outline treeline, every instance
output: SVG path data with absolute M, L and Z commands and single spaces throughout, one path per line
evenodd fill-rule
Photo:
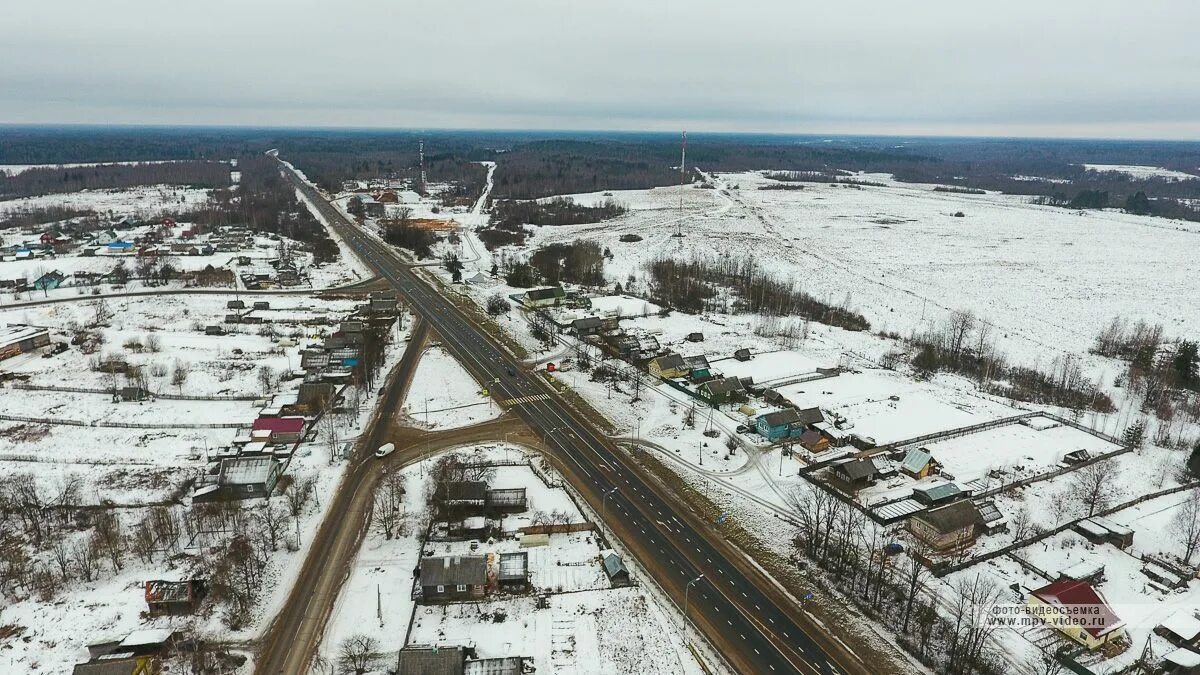
M 593 142 L 586 141 L 552 140 L 520 144 L 498 157 L 493 196 L 498 199 L 533 199 L 564 194 L 623 189 L 641 189 L 679 184 L 680 178 L 678 145 L 672 146 L 659 143 Z
M 652 297 L 658 304 L 693 313 L 712 311 L 727 313 L 750 313 L 779 316 L 795 316 L 850 330 L 869 330 L 870 324 L 866 318 L 848 307 L 835 305 L 820 300 L 791 284 L 784 282 L 761 270 L 752 257 L 736 258 L 727 257 L 716 261 L 691 260 L 681 261 L 663 257 L 649 264 Z
M 594 223 L 624 215 L 628 210 L 625 206 L 610 198 L 597 206 L 588 206 L 580 204 L 568 197 L 556 197 L 545 201 L 522 201 L 502 200 L 494 203 L 490 221 L 493 226 L 511 230 L 525 224 L 544 226 L 554 226 Z
M 0 197 L 13 198 L 96 189 L 114 189 L 157 184 L 183 185 L 201 188 L 229 187 L 230 183 L 230 165 L 214 161 L 172 161 L 166 162 L 127 164 L 110 164 L 82 167 L 44 167 L 32 168 L 15 175 L 0 174 Z
M 0 228 L 28 228 L 50 223 L 56 223 L 79 218 L 85 218 L 98 222 L 96 211 L 89 209 L 83 209 L 60 205 L 49 205 L 9 211 L 0 215 Z
M 1099 389 L 1099 385 L 1085 377 L 1080 361 L 1069 355 L 1055 357 L 1050 372 L 1009 364 L 1004 355 L 995 349 L 991 323 L 977 319 L 971 311 L 956 311 L 951 313 L 943 325 L 922 335 L 916 335 L 909 340 L 916 352 L 910 363 L 918 374 L 927 377 L 939 371 L 951 372 L 973 378 L 986 390 L 994 394 L 1028 402 L 1060 406 L 1074 410 L 1094 410 L 1105 414 L 1115 409 L 1111 398 Z M 883 365 L 893 367 L 892 359 L 888 358 Z
M 209 201 L 201 208 L 176 215 L 177 220 L 194 222 L 206 225 L 245 225 L 259 232 L 277 234 L 305 243 L 309 248 L 316 264 L 334 261 L 338 258 L 339 250 L 325 228 L 297 198 L 294 187 L 282 174 L 275 160 L 261 155 L 239 158 L 238 169 L 242 172 L 239 186 L 235 191 L 225 187 L 213 190 Z
M 928 548 L 918 543 L 903 556 L 890 556 L 885 548 L 896 540 L 894 531 L 867 518 L 862 511 L 820 488 L 793 491 L 787 500 L 800 521 L 793 542 L 796 552 L 819 567 L 822 573 L 813 581 L 830 584 L 870 619 L 890 627 L 902 648 L 916 657 L 933 672 L 961 675 L 997 675 L 1014 671 L 1011 655 L 998 652 L 993 636 L 1001 624 L 994 620 L 993 609 L 1008 601 L 1008 589 L 985 574 L 960 575 L 951 582 L 953 592 L 941 606 L 936 603 L 930 571 L 921 560 L 933 557 Z M 1041 656 L 1022 666 L 1032 666 L 1045 673 Z
M 1200 439 L 1190 440 L 1183 437 L 1182 421 L 1200 422 L 1200 351 L 1200 345 L 1194 340 L 1167 340 L 1162 324 L 1150 324 L 1141 320 L 1131 322 L 1121 317 L 1116 317 L 1098 333 L 1092 353 L 1126 361 L 1126 370 L 1117 380 L 1118 386 L 1123 386 L 1140 401 L 1143 411 L 1153 411 L 1159 420 L 1155 440 L 1159 445 L 1200 446 Z

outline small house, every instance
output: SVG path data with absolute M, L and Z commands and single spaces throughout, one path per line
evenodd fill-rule
M 688 372 L 684 358 L 680 354 L 671 353 L 650 360 L 647 366 L 649 374 L 660 379 L 671 379 L 685 376 Z
M 1062 462 L 1068 465 L 1075 465 L 1085 463 L 1091 459 L 1091 455 L 1089 451 L 1085 449 L 1080 449 L 1064 454 Z
M 733 354 L 733 358 L 738 361 L 742 362 L 749 361 L 752 357 L 750 350 L 746 348 L 738 348 Z
M 523 302 L 527 307 L 534 308 L 550 307 L 562 304 L 566 297 L 566 294 L 563 288 L 559 286 L 535 289 L 531 289 L 524 294 L 523 298 Z
M 482 512 L 486 508 L 488 488 L 486 482 L 480 481 L 448 481 L 437 487 L 432 499 L 440 503 L 448 509 L 476 513 Z
M 399 651 L 396 672 L 400 675 L 464 675 L 466 655 L 464 647 L 460 646 L 406 646 Z
M 270 432 L 270 443 L 287 444 L 299 442 L 302 438 L 306 425 L 306 420 L 302 417 L 268 417 L 264 416 L 256 419 L 252 426 L 252 431 L 266 430 Z
M 1112 642 L 1126 639 L 1125 625 L 1108 604 L 1103 595 L 1087 581 L 1057 581 L 1032 591 L 1027 602 L 1030 613 L 1043 619 L 1049 627 L 1056 629 L 1067 637 L 1089 650 L 1094 650 Z
M 218 336 L 225 335 L 226 332 L 222 325 L 210 325 L 205 327 L 205 334 L 211 336 Z
M 707 359 L 704 355 L 691 356 L 684 357 L 686 373 L 693 382 L 703 382 L 713 378 L 711 367 Z
M 831 464 L 831 472 L 832 476 L 854 492 L 870 485 L 876 477 L 878 470 L 872 459 L 863 457 L 838 460 Z
M 34 290 L 47 291 L 59 288 L 66 279 L 66 276 L 56 270 L 48 272 L 39 277 L 33 282 L 32 287 Z
M 800 410 L 791 407 L 761 416 L 756 420 L 756 428 L 758 433 L 765 438 L 772 441 L 788 438 L 798 438 L 812 425 L 823 421 L 823 416 L 818 408 L 811 408 Z
M 418 580 L 420 592 L 417 598 L 423 603 L 473 599 L 484 597 L 487 580 L 487 560 L 485 556 L 448 556 L 423 558 L 420 563 Z
M 1200 653 L 1185 647 L 1181 647 L 1166 654 L 1161 665 L 1163 675 L 1200 675 Z
M 692 332 L 685 337 L 686 341 L 696 343 L 704 341 L 704 336 L 702 332 Z
M 215 481 L 204 484 L 198 484 L 193 494 L 193 501 L 200 502 L 233 499 L 241 499 L 269 497 L 278 481 L 281 472 L 279 462 L 272 457 L 266 456 L 245 456 L 221 459 Z
M 900 471 L 909 476 L 919 480 L 927 477 L 934 472 L 936 463 L 927 449 L 923 448 L 909 449 L 901 463 Z
M 270 310 L 270 303 L 267 301 L 255 301 L 252 306 L 254 310 Z
M 933 505 L 945 503 L 966 495 L 960 487 L 954 483 L 945 481 L 914 486 L 912 495 L 915 500 L 925 505 Z
M 184 615 L 193 613 L 206 593 L 206 586 L 203 580 L 192 579 L 181 581 L 164 581 L 158 580 L 146 581 L 144 587 L 145 600 L 151 616 L 170 615 Z
M 610 584 L 614 586 L 625 586 L 630 584 L 631 580 L 629 572 L 620 555 L 614 551 L 610 550 L 601 553 L 601 559 L 604 570 L 610 581 Z
M 736 377 L 726 377 L 707 381 L 700 385 L 699 392 L 714 405 L 720 404 L 732 401 L 743 401 L 747 398 L 745 390 L 740 379 Z
M 577 319 L 572 322 L 572 328 L 576 335 L 580 337 L 600 334 L 603 331 L 605 324 L 604 320 L 599 317 L 586 317 Z
M 968 500 L 961 500 L 915 514 L 907 521 L 907 528 L 911 534 L 937 552 L 959 551 L 969 547 L 975 542 L 979 527 L 982 523 L 980 515 L 974 504 Z

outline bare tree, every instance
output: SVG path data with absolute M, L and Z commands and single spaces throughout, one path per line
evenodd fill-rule
M 96 543 L 98 550 L 102 551 L 109 559 L 115 572 L 121 569 L 125 542 L 119 517 L 112 510 L 106 509 L 99 512 L 94 521 L 93 539 Z
M 961 353 L 967 337 L 973 329 L 975 322 L 974 314 L 968 310 L 956 310 L 950 314 L 947 327 L 946 339 L 946 348 L 955 360 Z
M 374 500 L 373 517 L 380 526 L 386 540 L 390 540 L 394 537 L 402 519 L 403 497 L 405 492 L 404 477 L 399 468 L 393 468 L 386 473 L 376 491 Z
M 91 581 L 96 576 L 98 569 L 99 552 L 93 539 L 85 540 L 77 539 L 72 547 L 73 561 L 78 570 L 83 581 Z
M 921 561 L 922 556 L 928 560 L 929 550 L 925 544 L 915 543 L 908 552 L 904 561 L 899 567 L 900 582 L 906 590 L 905 606 L 902 615 L 901 635 L 907 633 L 915 599 L 919 592 L 923 591 L 925 587 L 925 580 L 928 575 L 928 570 Z
M 1020 541 L 1030 534 L 1032 528 L 1031 515 L 1027 505 L 1022 504 L 1009 523 L 1009 531 L 1012 533 L 1014 541 Z
M 1172 531 L 1184 547 L 1184 560 L 1189 566 L 1192 557 L 1200 546 L 1200 491 L 1192 490 L 1172 519 L 1171 524 Z
M 978 670 L 984 658 L 984 652 L 988 641 L 998 626 L 997 622 L 991 621 L 993 608 L 1001 598 L 1004 589 L 991 577 L 980 573 L 972 577 L 960 577 L 954 581 L 954 600 L 949 610 L 950 625 L 947 643 L 947 665 L 950 672 L 970 675 Z
M 269 394 L 272 390 L 276 379 L 274 370 L 268 366 L 264 365 L 258 369 L 258 381 L 264 395 Z
M 376 639 L 362 634 L 355 634 L 343 640 L 339 645 L 338 656 L 340 671 L 344 673 L 352 673 L 356 675 L 362 675 L 370 669 L 377 658 L 377 653 L 379 646 Z
M 180 394 L 182 394 L 182 387 L 188 378 L 190 367 L 187 363 L 175 360 L 171 374 L 171 382 L 172 386 L 176 386 Z
M 1089 517 L 1111 505 L 1119 495 L 1119 488 L 1115 482 L 1115 474 L 1101 462 L 1094 462 L 1074 472 L 1069 487 L 1069 493 L 1072 500 L 1084 507 L 1085 514 Z
M 259 526 L 258 530 L 262 541 L 272 551 L 276 551 L 285 529 L 287 512 L 273 501 L 267 500 L 255 515 L 256 522 Z

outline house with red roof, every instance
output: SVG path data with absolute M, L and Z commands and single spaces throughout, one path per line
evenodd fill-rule
M 270 417 L 264 416 L 256 419 L 252 426 L 252 431 L 266 430 L 270 432 L 269 442 L 279 444 L 296 443 L 303 437 L 306 424 L 305 417 Z
M 1125 625 L 1109 605 L 1101 593 L 1085 580 L 1061 580 L 1032 591 L 1027 604 L 1030 612 L 1050 626 L 1091 651 L 1111 643 L 1127 640 Z

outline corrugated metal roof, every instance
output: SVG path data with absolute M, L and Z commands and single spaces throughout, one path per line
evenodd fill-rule
M 884 505 L 874 509 L 873 510 L 877 515 L 886 520 L 894 520 L 923 510 L 927 507 L 913 499 L 906 499 L 901 501 Z
M 921 472 L 932 458 L 930 453 L 922 449 L 910 449 L 905 456 L 901 464 L 902 469 L 914 474 Z

